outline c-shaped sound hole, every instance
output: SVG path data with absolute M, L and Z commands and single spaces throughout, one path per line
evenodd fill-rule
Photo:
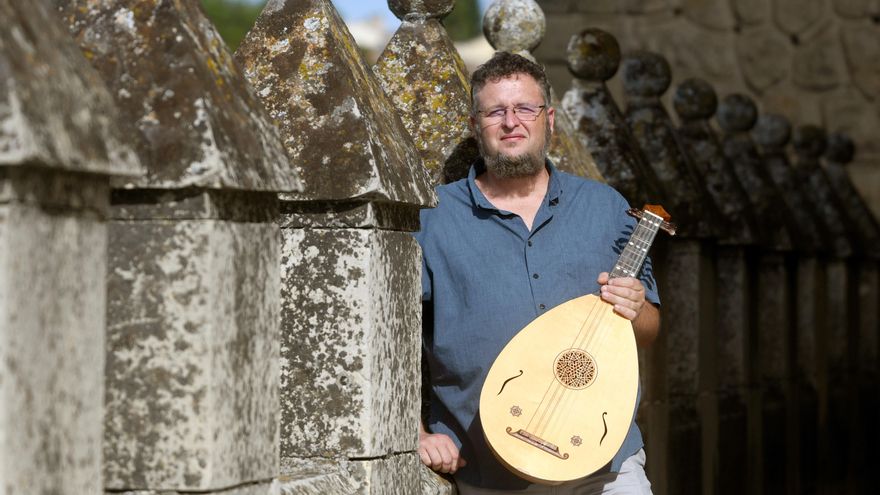
M 584 351 L 579 349 L 570 349 L 563 352 L 558 355 L 554 364 L 554 369 L 556 377 L 565 387 L 573 389 L 582 389 L 587 387 L 592 384 L 597 374 L 597 369 L 596 364 L 591 355 Z

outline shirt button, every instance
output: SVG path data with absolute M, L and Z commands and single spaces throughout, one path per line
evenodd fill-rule
M 547 307 L 543 304 L 539 304 L 539 309 L 543 310 Z
M 530 248 L 533 244 L 531 240 L 530 239 L 527 243 L 527 244 Z
M 534 275 L 533 273 L 533 278 L 536 279 L 540 278 L 539 277 L 539 274 L 535 273 Z

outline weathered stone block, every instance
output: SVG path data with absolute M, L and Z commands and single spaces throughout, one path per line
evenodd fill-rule
M 409 452 L 381 458 L 364 460 L 330 459 L 287 459 L 282 462 L 282 474 L 275 483 L 273 495 L 320 495 L 337 494 L 414 495 L 420 493 L 420 472 L 423 468 L 416 453 Z
M 456 495 L 458 491 L 454 483 L 449 480 L 448 477 L 444 477 L 424 465 L 419 469 L 420 485 L 420 495 Z
M 847 376 L 849 369 L 856 363 L 850 362 L 849 338 L 853 329 L 850 318 L 855 317 L 850 312 L 855 306 L 850 304 L 849 280 L 850 276 L 846 260 L 834 259 L 827 264 L 827 285 L 823 292 L 827 298 L 828 318 L 829 324 L 825 352 L 827 353 L 829 378 L 833 381 L 839 381 Z
M 790 42 L 776 30 L 767 26 L 747 31 L 736 38 L 736 50 L 743 76 L 751 89 L 759 93 L 785 79 L 789 74 Z
M 701 461 L 702 456 L 701 435 L 702 429 L 698 406 L 701 379 L 706 379 L 700 372 L 701 338 L 714 320 L 714 302 L 711 298 L 713 281 L 711 273 L 705 273 L 703 259 L 706 254 L 704 241 L 680 239 L 667 241 L 665 248 L 658 253 L 656 264 L 663 266 L 662 276 L 658 281 L 663 299 L 662 331 L 665 335 L 665 349 L 666 395 L 668 420 L 664 421 L 667 438 L 666 451 L 661 454 L 667 457 L 668 484 L 669 493 L 698 493 L 702 482 Z M 690 468 L 690 475 L 683 475 Z
M 108 273 L 107 387 L 104 456 L 105 488 L 111 489 L 212 490 L 270 478 L 277 473 L 278 452 L 279 306 L 279 230 L 275 224 L 203 219 L 195 220 L 113 221 L 110 226 L 110 259 Z
M 824 285 L 825 276 L 823 266 L 816 257 L 802 257 L 798 260 L 797 271 L 797 280 L 795 296 L 798 303 L 796 310 L 796 321 L 797 329 L 795 339 L 795 379 L 815 389 L 818 385 L 819 377 L 819 372 L 817 364 L 820 343 L 819 335 L 826 320 L 825 310 Z
M 283 459 L 299 457 L 375 457 L 416 449 L 419 416 L 421 290 L 420 281 L 420 252 L 414 239 L 408 233 L 363 229 L 313 229 L 283 229 L 282 280 L 282 348 L 281 381 L 282 411 L 281 454 Z
M 747 385 L 747 334 L 750 323 L 748 302 L 749 278 L 745 249 L 734 247 L 719 249 L 717 266 L 718 270 L 717 287 L 718 300 L 717 311 L 718 325 L 716 351 L 718 370 L 718 389 L 724 393 L 734 393 L 741 390 Z
M 870 16 L 871 14 L 876 12 L 877 6 L 876 2 L 873 0 L 832 0 L 832 4 L 836 13 L 843 17 L 856 19 Z
M 765 0 L 732 0 L 732 6 L 738 21 L 744 24 L 758 24 L 765 23 L 773 17 L 771 11 L 772 3 Z
M 792 60 L 792 79 L 795 84 L 808 90 L 817 91 L 827 90 L 836 86 L 845 79 L 846 70 L 844 66 L 842 52 L 835 30 L 829 27 L 824 29 L 814 38 L 797 49 Z M 869 68 L 874 65 L 869 63 Z
M 735 19 L 732 7 L 727 0 L 682 0 L 682 9 L 685 16 L 692 21 L 706 28 L 718 30 L 727 30 L 732 29 L 735 23 Z
M 779 388 L 788 377 L 788 364 L 789 354 L 788 349 L 789 335 L 788 330 L 790 325 L 789 314 L 788 276 L 785 260 L 781 254 L 766 253 L 759 260 L 757 279 L 757 295 L 760 302 L 757 312 L 758 325 L 757 338 L 757 354 L 754 358 L 758 370 L 757 377 L 765 387 Z
M 869 260 L 862 260 L 857 282 L 859 287 L 857 292 L 859 313 L 858 318 L 859 325 L 858 338 L 858 361 L 859 375 L 873 382 L 880 372 L 880 366 L 878 366 L 878 353 L 880 353 L 880 340 L 877 330 L 880 326 L 880 307 L 878 303 L 880 299 L 880 262 Z
M 667 349 L 676 349 L 667 357 L 671 359 L 667 364 L 668 393 L 672 396 L 691 395 L 697 393 L 699 376 L 698 372 L 699 320 L 703 316 L 693 297 L 699 295 L 700 284 L 698 264 L 699 248 L 699 241 L 673 241 L 667 256 L 663 261 L 668 271 L 677 275 L 671 278 L 663 291 L 664 297 L 664 328 L 667 332 Z
M 0 493 L 5 495 L 39 493 L 99 494 L 101 490 L 101 428 L 103 409 L 105 282 L 107 234 L 105 219 L 109 189 L 108 179 L 82 176 L 75 178 L 63 174 L 12 172 L 0 167 Z
M 820 21 L 824 12 L 825 4 L 824 0 L 773 0 L 774 8 L 774 17 L 779 28 L 787 34 L 796 35 L 802 33 Z
M 880 69 L 875 62 L 880 56 L 880 37 L 875 26 L 867 26 L 855 25 L 841 29 L 841 36 L 852 81 L 867 98 L 874 100 L 880 92 Z
M 264 481 L 266 482 L 255 483 L 207 492 L 199 492 L 200 495 L 279 495 L 280 491 L 280 484 L 276 481 Z M 186 492 L 162 490 L 127 490 L 123 491 L 106 492 L 109 494 L 116 495 L 185 495 L 193 493 L 191 492 Z

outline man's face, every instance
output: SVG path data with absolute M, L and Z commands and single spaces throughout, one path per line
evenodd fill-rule
M 547 148 L 554 123 L 554 108 L 543 108 L 535 121 L 523 120 L 514 113 L 513 108 L 522 106 L 539 107 L 545 105 L 541 88 L 534 78 L 526 74 L 516 74 L 496 81 L 488 81 L 476 95 L 476 102 L 479 113 L 471 118 L 471 126 L 488 169 L 501 177 L 521 177 L 537 173 L 544 165 Z M 487 117 L 487 112 L 507 108 L 500 120 Z

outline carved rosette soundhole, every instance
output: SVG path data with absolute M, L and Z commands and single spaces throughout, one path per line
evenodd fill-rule
M 515 417 L 519 417 L 522 413 L 522 409 L 518 406 L 515 405 L 510 408 L 510 414 Z
M 587 387 L 594 381 L 597 371 L 595 362 L 592 357 L 584 351 L 576 349 L 571 349 L 560 354 L 557 358 L 554 366 L 556 377 L 565 387 L 573 389 L 582 389 Z

